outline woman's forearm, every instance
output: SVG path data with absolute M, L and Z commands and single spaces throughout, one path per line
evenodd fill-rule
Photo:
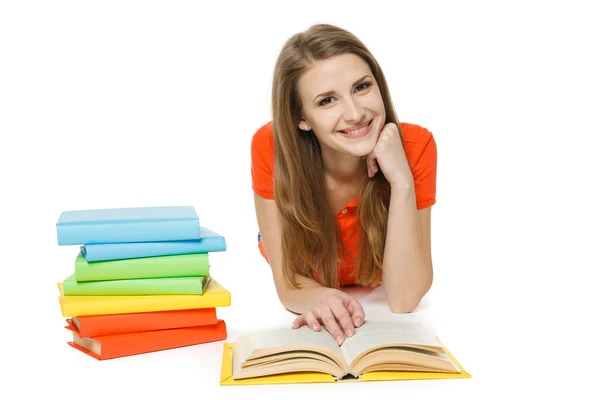
M 295 288 L 286 281 L 282 269 L 282 257 L 281 238 L 279 221 L 280 217 L 274 200 L 265 199 L 255 194 L 255 203 L 257 219 L 268 261 L 271 267 L 278 297 L 284 306 L 289 310 L 296 313 L 302 313 L 313 308 L 329 295 L 336 291 L 322 286 L 319 283 L 312 279 L 300 276 L 297 278 L 300 288 Z
M 410 312 L 416 308 L 431 286 L 433 274 L 430 260 L 426 253 L 421 237 L 418 214 L 416 207 L 414 190 L 406 188 L 392 188 L 388 217 L 388 222 L 383 264 L 383 284 L 387 299 L 393 312 L 398 313 Z
M 278 292 L 280 300 L 286 309 L 299 314 L 303 313 L 314 308 L 326 298 L 337 291 L 336 289 L 323 287 L 319 283 L 312 279 L 304 277 L 297 277 L 300 287 L 301 288 L 294 288 L 286 284 L 286 288 Z

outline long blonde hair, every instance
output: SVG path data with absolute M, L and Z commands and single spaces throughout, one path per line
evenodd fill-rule
M 341 28 L 327 24 L 318 24 L 289 38 L 283 47 L 277 60 L 274 73 L 272 92 L 273 131 L 275 144 L 274 197 L 279 210 L 282 239 L 282 266 L 285 279 L 294 286 L 299 287 L 294 276 L 299 275 L 317 279 L 326 287 L 339 287 L 337 266 L 343 250 L 335 213 L 331 207 L 326 192 L 320 146 L 314 133 L 299 130 L 298 124 L 302 117 L 302 108 L 298 90 L 298 80 L 315 62 L 339 55 L 354 54 L 362 58 L 369 66 L 380 89 L 386 113 L 386 122 L 398 123 L 385 77 L 377 61 L 363 43 L 351 33 Z M 375 286 L 381 279 L 390 195 L 390 185 L 380 171 L 362 186 L 358 208 L 359 250 L 355 264 L 358 285 Z

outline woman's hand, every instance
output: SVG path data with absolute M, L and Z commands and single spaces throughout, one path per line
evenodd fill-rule
M 305 312 L 297 317 L 293 322 L 292 329 L 296 329 L 304 325 L 308 325 L 313 331 L 319 331 L 322 324 L 330 334 L 331 334 L 340 346 L 346 337 L 350 337 L 354 334 L 354 330 L 362 325 L 365 318 L 365 314 L 363 309 L 359 302 L 354 298 L 341 291 L 335 291 L 312 309 Z
M 402 185 L 409 187 L 413 184 L 412 172 L 410 170 L 400 136 L 399 130 L 397 125 L 393 123 L 389 123 L 385 125 L 380 134 L 377 142 L 373 150 L 366 158 L 369 178 L 373 177 L 380 168 L 385 177 L 392 187 Z

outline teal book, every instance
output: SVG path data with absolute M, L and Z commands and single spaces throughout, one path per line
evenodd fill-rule
M 159 241 L 196 240 L 200 239 L 200 220 L 193 206 L 159 206 L 157 207 L 138 207 L 83 210 L 71 210 L 62 212 L 56 225 L 58 245 L 83 245 L 97 243 L 151 242 Z
M 226 250 L 226 242 L 224 237 L 209 229 L 201 225 L 200 230 L 200 239 L 195 240 L 149 242 L 119 243 L 109 243 L 89 244 L 80 247 L 82 253 L 88 262 L 113 260 L 120 259 L 140 258 L 167 255 L 201 253 L 220 252 Z
M 63 280 L 63 291 L 65 296 L 104 296 L 121 295 L 167 295 L 190 294 L 203 294 L 210 280 L 210 276 L 188 277 L 160 278 L 131 279 L 99 281 L 77 282 L 74 274 Z
M 91 262 L 87 261 L 80 252 L 75 261 L 75 277 L 77 282 L 112 280 L 154 278 L 183 277 L 197 277 L 209 275 L 209 254 L 205 253 L 174 255 L 131 259 Z

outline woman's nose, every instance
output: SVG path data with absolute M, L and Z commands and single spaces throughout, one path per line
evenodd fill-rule
M 363 108 L 353 100 L 350 100 L 345 103 L 344 112 L 344 118 L 347 123 L 352 124 L 356 124 L 361 123 L 365 115 L 365 112 Z

